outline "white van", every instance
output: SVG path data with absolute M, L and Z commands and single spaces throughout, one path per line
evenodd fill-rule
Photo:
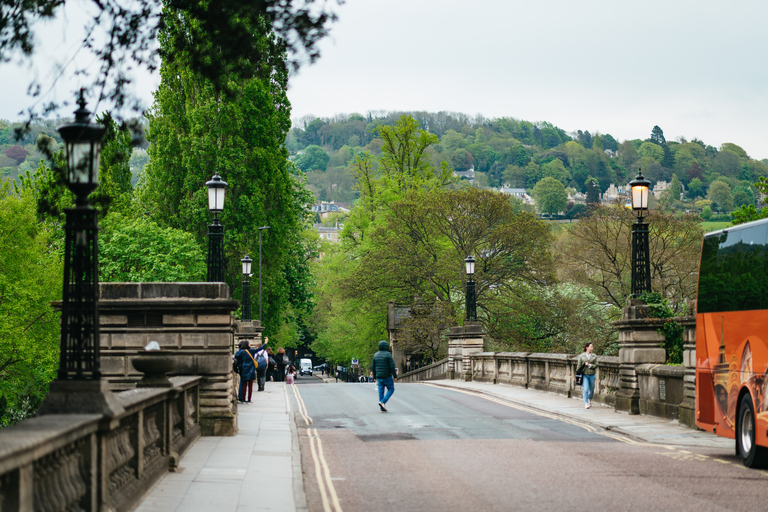
M 306 374 L 313 375 L 312 360 L 310 359 L 300 359 L 299 364 L 299 371 L 302 376 Z

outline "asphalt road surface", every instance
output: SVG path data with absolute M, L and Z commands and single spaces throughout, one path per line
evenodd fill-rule
M 760 510 L 768 504 L 768 472 L 745 469 L 730 450 L 695 449 L 643 443 L 575 421 L 567 421 L 522 406 L 469 392 L 445 389 L 427 384 L 397 384 L 386 414 L 379 411 L 376 384 L 321 384 L 313 377 L 300 377 L 291 392 L 300 439 L 305 487 L 309 512 L 470 511 L 551 510 L 568 511 L 673 510 L 677 511 Z

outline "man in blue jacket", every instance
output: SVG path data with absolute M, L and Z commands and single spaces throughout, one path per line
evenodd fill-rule
M 377 381 L 379 398 L 378 404 L 382 412 L 387 412 L 385 405 L 388 401 L 394 392 L 394 383 L 396 380 L 396 370 L 394 360 L 389 350 L 389 346 L 387 341 L 382 340 L 378 344 L 379 351 L 374 355 L 371 367 L 374 379 Z M 385 395 L 385 387 L 387 391 Z

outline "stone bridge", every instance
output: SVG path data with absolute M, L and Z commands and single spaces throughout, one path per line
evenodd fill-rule
M 236 323 L 230 314 L 240 305 L 229 297 L 229 289 L 221 283 L 102 283 L 100 293 L 101 357 L 105 380 L 109 382 L 114 408 L 110 414 L 74 414 L 61 404 L 78 402 L 74 392 L 67 402 L 47 401 L 40 416 L 0 431 L 0 512 L 57 511 L 132 511 L 164 475 L 175 470 L 188 448 L 201 436 L 235 436 L 239 428 L 234 376 L 231 370 L 231 355 L 238 338 L 260 338 L 262 329 L 258 322 Z M 625 309 L 623 321 L 619 322 L 621 348 L 619 357 L 601 357 L 595 399 L 623 411 L 679 419 L 682 424 L 693 425 L 695 325 L 692 316 L 681 320 L 686 326 L 685 366 L 666 367 L 660 335 L 641 304 L 632 303 Z M 579 392 L 574 383 L 575 355 L 483 352 L 482 333 L 477 323 L 451 329 L 448 359 L 400 376 L 402 382 L 450 378 L 524 387 L 570 396 Z M 145 357 L 144 346 L 151 341 L 158 341 L 164 355 L 175 361 L 171 378 L 136 371 L 133 361 Z

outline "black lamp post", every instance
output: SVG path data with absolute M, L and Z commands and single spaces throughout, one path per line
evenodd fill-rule
M 466 272 L 468 279 L 466 286 L 466 294 L 465 298 L 466 306 L 466 321 L 477 321 L 476 306 L 475 284 L 472 277 L 475 271 L 475 259 L 470 255 L 463 261 L 465 262 Z
M 251 313 L 250 282 L 249 278 L 251 273 L 252 259 L 246 254 L 242 261 L 241 259 L 243 276 L 244 276 L 242 294 L 242 302 L 243 306 L 242 313 L 242 320 L 251 320 Z
M 637 222 L 633 225 L 632 236 L 632 257 L 631 296 L 636 297 L 651 290 L 650 262 L 649 251 L 649 225 L 645 222 L 644 215 L 648 209 L 649 190 L 650 182 L 639 173 L 636 178 L 629 183 L 631 189 L 632 207 L 637 215 Z
M 65 144 L 67 162 L 66 185 L 76 196 L 75 207 L 66 210 L 63 294 L 60 343 L 60 357 L 57 380 L 99 380 L 101 376 L 99 344 L 98 298 L 99 288 L 98 273 L 97 212 L 89 205 L 88 196 L 98 185 L 99 158 L 102 138 L 106 130 L 102 125 L 90 123 L 90 112 L 85 108 L 84 91 L 81 88 L 78 100 L 79 109 L 75 111 L 75 121 L 58 129 Z
M 224 232 L 222 224 L 218 218 L 218 214 L 224 210 L 225 189 L 227 185 L 216 172 L 210 181 L 206 182 L 208 189 L 208 193 L 209 211 L 212 212 L 214 217 L 211 225 L 209 225 L 208 242 L 207 282 L 224 282 L 224 255 L 223 240 Z
M 263 226 L 258 228 L 259 232 L 259 322 L 262 323 L 262 231 L 266 229 L 270 229 L 270 226 Z

